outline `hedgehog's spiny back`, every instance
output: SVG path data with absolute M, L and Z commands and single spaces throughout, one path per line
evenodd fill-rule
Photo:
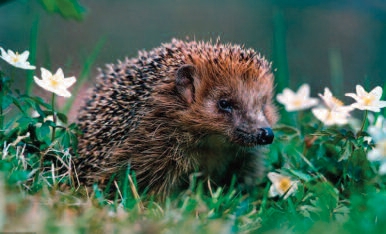
M 239 69 L 243 65 L 247 71 L 249 66 L 256 66 L 262 71 L 258 74 L 262 74 L 270 69 L 270 64 L 253 50 L 246 50 L 238 45 L 224 44 L 218 43 L 214 44 L 194 41 L 188 42 L 177 40 L 170 42 L 148 52 L 144 51 L 140 52 L 137 58 L 126 60 L 117 64 L 108 65 L 106 69 L 100 71 L 92 96 L 80 113 L 78 120 L 80 127 L 85 134 L 80 138 L 79 146 L 78 173 L 82 177 L 98 178 L 98 172 L 112 170 L 108 165 L 117 164 L 121 162 L 111 162 L 110 156 L 114 151 L 125 139 L 130 138 L 131 134 L 141 122 L 143 116 L 147 114 L 153 108 L 150 101 L 153 97 L 156 102 L 159 96 L 154 96 L 155 88 L 167 84 L 173 85 L 175 81 L 175 73 L 182 64 L 198 64 L 207 65 L 215 69 L 222 69 L 228 71 Z M 177 95 L 171 91 L 169 95 Z M 151 136 L 142 136 L 146 138 Z M 173 111 L 172 107 L 169 111 Z

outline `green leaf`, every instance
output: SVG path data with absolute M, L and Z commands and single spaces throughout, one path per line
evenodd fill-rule
M 9 176 L 7 182 L 10 184 L 15 184 L 17 183 L 26 181 L 28 178 L 29 172 L 27 171 L 13 171 Z
M 342 149 L 342 151 L 340 153 L 340 159 L 339 157 L 338 161 L 347 160 L 352 154 L 352 152 L 353 146 L 351 142 L 347 141 Z
M 279 125 L 274 128 L 275 132 L 278 131 L 279 131 L 283 134 L 290 135 L 296 135 L 300 134 L 299 130 L 298 129 L 291 126 L 285 125 Z
M 75 0 L 40 0 L 41 3 L 46 10 L 50 13 L 56 13 L 60 14 L 63 18 L 68 19 L 73 19 L 79 21 L 83 19 L 84 18 L 85 8 L 79 4 L 79 2 Z
M 62 113 L 57 113 L 57 115 L 58 119 L 64 123 L 64 125 L 65 123 L 66 125 L 68 120 L 66 115 Z
M 37 103 L 36 102 L 35 109 L 38 113 L 40 115 L 38 116 L 44 119 L 46 116 L 45 112 L 41 109 L 39 104 Z
M 70 137 L 68 132 L 66 130 L 66 132 L 63 136 L 62 141 L 62 145 L 65 147 L 69 147 L 71 142 L 71 137 Z
M 38 104 L 42 106 L 47 109 L 51 110 L 52 109 L 51 105 L 46 103 L 42 98 L 38 97 L 32 97 L 25 95 L 21 96 L 25 98 L 25 99 L 29 99 Z
M 19 99 L 14 97 L 12 97 L 12 101 L 15 106 L 25 115 L 27 115 L 27 112 L 28 106 L 24 105 L 21 104 Z
M 78 139 L 76 135 L 71 133 L 70 132 L 71 146 L 75 152 L 77 151 L 78 141 Z
M 50 129 L 50 124 L 47 120 L 47 122 L 45 122 L 41 125 L 42 126 L 38 128 L 38 131 L 37 129 L 39 139 L 42 140 L 47 137 L 49 137 Z
M 289 169 L 290 172 L 297 177 L 302 180 L 307 182 L 312 180 L 312 176 L 309 175 L 304 173 L 303 172 L 299 170 L 295 170 Z
M 24 116 L 20 118 L 16 121 L 18 123 L 20 128 L 23 129 L 27 129 L 30 124 L 34 125 L 35 124 L 38 122 L 34 119 L 28 116 Z
M 9 95 L 6 95 L 2 97 L 2 109 L 4 110 L 8 108 L 13 102 L 12 96 L 11 98 Z

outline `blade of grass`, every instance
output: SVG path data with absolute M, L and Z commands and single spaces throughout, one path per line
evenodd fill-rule
M 333 48 L 329 50 L 329 61 L 331 76 L 331 81 L 332 89 L 334 94 L 341 95 L 343 90 L 343 79 L 344 81 L 343 68 L 341 54 L 340 50 L 335 48 Z
M 72 97 L 68 99 L 62 110 L 63 113 L 67 114 L 71 108 L 80 89 L 85 83 L 91 72 L 94 63 L 102 48 L 106 41 L 106 37 L 103 37 L 98 41 L 91 54 L 87 58 L 84 64 L 81 72 L 77 80 L 77 84 L 74 88 Z
M 132 178 L 130 174 L 127 175 L 129 180 L 131 190 L 134 197 L 137 201 L 138 211 L 143 212 L 141 211 L 145 210 L 145 208 L 143 204 L 142 203 L 141 199 L 134 183 Z
M 286 34 L 285 21 L 282 10 L 278 8 L 274 8 L 273 13 L 273 38 L 274 42 L 273 45 L 274 69 L 278 68 L 275 73 L 276 87 L 276 92 L 279 93 L 285 88 L 290 87 L 290 82 L 288 62 L 287 56 L 286 41 Z M 290 125 L 297 122 L 295 120 L 295 115 L 285 111 L 283 108 L 280 114 L 282 116 L 281 120 L 285 123 Z
M 273 37 L 274 41 L 273 46 L 274 55 L 275 67 L 277 67 L 276 75 L 277 85 L 277 92 L 281 92 L 284 88 L 289 87 L 289 77 L 288 64 L 286 46 L 286 34 L 284 18 L 283 13 L 281 9 L 275 8 L 273 12 L 273 27 L 274 33 Z
M 29 49 L 30 53 L 29 60 L 32 65 L 35 65 L 36 63 L 36 58 L 37 42 L 39 26 L 39 16 L 36 16 L 36 17 L 33 23 L 30 33 L 30 47 Z M 33 70 L 28 70 L 27 74 L 26 89 L 26 94 L 29 95 L 31 94 L 33 87 L 33 76 L 35 71 Z

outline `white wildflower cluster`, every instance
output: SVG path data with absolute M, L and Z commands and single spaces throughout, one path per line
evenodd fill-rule
M 311 113 L 326 126 L 335 125 L 343 125 L 348 123 L 351 111 L 355 109 L 374 112 L 380 112 L 382 108 L 386 107 L 386 101 L 381 100 L 382 96 L 383 90 L 379 85 L 368 92 L 360 85 L 356 85 L 356 93 L 347 93 L 344 95 L 352 98 L 356 101 L 350 105 L 344 105 L 343 102 L 336 98 L 328 88 L 325 88 L 323 94 L 319 94 L 321 101 L 321 105 L 317 106 L 319 102 L 317 99 L 310 97 L 310 89 L 308 84 L 303 84 L 296 93 L 289 89 L 284 89 L 282 93 L 277 95 L 277 101 L 285 106 L 286 111 L 297 111 L 312 108 Z M 376 120 L 371 114 L 370 120 L 371 124 L 368 128 L 368 132 L 371 137 L 364 137 L 365 141 L 371 142 L 372 140 L 376 146 L 368 152 L 367 157 L 369 161 L 375 161 L 380 163 L 379 174 L 386 174 L 386 119 L 380 114 Z M 290 178 L 274 173 L 267 176 L 273 182 L 270 192 L 270 196 L 288 194 L 292 193 L 292 190 L 296 190 L 296 184 Z
M 373 112 L 379 112 L 381 108 L 386 107 L 386 101 L 381 101 L 382 94 L 383 90 L 379 85 L 369 92 L 366 92 L 362 86 L 358 85 L 356 87 L 356 93 L 346 93 L 345 95 L 353 98 L 356 102 L 350 105 L 346 106 L 338 99 L 334 96 L 328 88 L 324 88 L 324 94 L 318 94 L 324 104 L 314 108 L 319 103 L 317 99 L 310 97 L 310 89 L 308 84 L 303 84 L 296 93 L 287 88 L 283 90 L 283 93 L 277 95 L 278 102 L 284 105 L 287 111 L 297 111 L 314 107 L 311 111 L 317 119 L 321 121 L 326 125 L 340 125 L 347 124 L 350 116 L 350 112 L 355 109 L 372 111 Z
M 52 92 L 59 96 L 70 97 L 71 93 L 67 89 L 71 86 L 76 82 L 76 77 L 71 77 L 65 78 L 63 72 L 61 68 L 58 69 L 54 75 L 46 69 L 42 67 L 41 72 L 42 80 L 35 76 L 34 75 L 34 79 L 37 85 L 48 91 Z M 25 51 L 20 54 L 11 50 L 6 51 L 0 47 L 1 54 L 0 58 L 1 58 L 12 66 L 23 69 L 34 70 L 36 67 L 32 65 L 28 62 L 29 51 Z
M 371 161 L 375 161 L 380 162 L 380 166 L 379 171 L 380 174 L 386 174 L 386 121 L 384 117 L 379 115 L 376 121 L 372 121 L 372 124 L 369 126 L 368 131 L 371 137 L 375 144 L 375 148 L 370 151 L 367 156 L 368 160 Z

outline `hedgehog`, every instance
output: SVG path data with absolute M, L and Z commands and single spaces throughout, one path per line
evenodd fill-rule
M 192 177 L 197 176 L 219 186 L 228 186 L 233 179 L 242 190 L 253 188 L 264 175 L 263 157 L 265 145 L 272 143 L 274 136 L 271 126 L 277 121 L 277 112 L 273 100 L 273 85 L 274 81 L 271 64 L 257 52 L 239 45 L 217 42 L 191 41 L 175 39 L 149 51 L 140 51 L 137 58 L 126 59 L 115 64 L 106 65 L 106 69 L 100 70 L 95 86 L 88 101 L 80 110 L 77 122 L 83 133 L 79 140 L 78 157 L 75 163 L 79 181 L 87 186 L 97 183 L 102 188 L 126 175 L 128 169 L 134 171 L 138 190 L 150 194 L 159 194 L 164 197 L 188 188 Z

